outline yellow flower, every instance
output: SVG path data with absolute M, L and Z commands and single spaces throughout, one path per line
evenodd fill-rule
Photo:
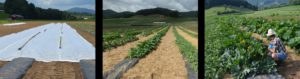
M 253 47 L 251 46 L 246 47 L 249 49 L 250 49 Z
M 240 44 L 244 44 L 243 45 L 246 43 L 244 39 L 243 38 L 240 42 Z

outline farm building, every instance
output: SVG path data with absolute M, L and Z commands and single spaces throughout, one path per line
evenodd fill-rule
M 23 19 L 24 17 L 24 16 L 16 14 L 14 14 L 9 17 L 13 20 L 19 19 Z
M 159 24 L 165 24 L 167 22 L 154 22 L 152 23 Z

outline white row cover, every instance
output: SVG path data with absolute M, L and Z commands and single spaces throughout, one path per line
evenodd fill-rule
M 1 37 L 0 38 L 0 60 L 9 61 L 15 58 L 22 57 L 27 57 L 34 58 L 38 61 L 50 62 L 51 61 L 63 61 L 78 62 L 83 59 L 95 59 L 95 47 L 87 41 L 71 27 L 67 24 L 65 23 L 52 23 L 44 25 L 38 27 L 26 30 L 21 32 L 15 33 Z
M 3 24 L 3 26 L 13 26 L 18 25 L 27 24 L 24 22 L 18 22 L 20 23 L 15 23 Z

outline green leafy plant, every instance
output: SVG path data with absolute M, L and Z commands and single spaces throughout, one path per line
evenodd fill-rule
M 103 50 L 110 49 L 114 47 L 120 46 L 126 44 L 128 42 L 134 41 L 139 39 L 135 36 L 137 35 L 141 33 L 142 32 L 132 30 L 128 30 L 123 33 L 117 32 L 116 32 L 104 35 L 103 36 L 103 44 L 104 42 L 103 46 Z
M 158 34 L 153 37 L 145 41 L 138 44 L 136 48 L 131 48 L 128 55 L 130 55 L 127 57 L 132 58 L 140 58 L 145 56 L 157 47 L 157 46 L 160 42 L 161 38 L 165 35 L 168 30 L 169 27 L 164 28 L 162 31 L 161 31 L 157 33 Z
M 240 25 L 249 28 L 248 31 L 251 32 L 260 34 L 265 37 L 267 36 L 265 35 L 268 30 L 268 29 L 272 29 L 276 31 L 277 37 L 281 38 L 282 41 L 286 44 L 299 51 L 300 43 L 296 42 L 298 41 L 298 37 L 300 36 L 300 32 L 298 31 L 300 28 L 300 23 L 293 19 L 287 20 L 269 20 L 262 18 L 243 18 L 243 25 Z
M 209 79 L 218 79 L 222 78 L 226 74 L 231 74 L 234 78 L 238 79 L 242 79 L 260 74 L 275 73 L 277 70 L 275 66 L 276 64 L 271 57 L 267 55 L 267 46 L 265 46 L 261 40 L 257 40 L 251 36 L 251 32 L 264 32 L 264 28 L 260 30 L 258 29 L 265 26 L 270 26 L 273 24 L 263 24 L 268 21 L 261 19 L 252 19 L 236 17 L 232 17 L 222 17 L 218 18 L 213 31 L 209 31 L 209 35 L 206 39 L 205 46 L 205 77 Z M 241 26 L 248 29 L 245 31 L 241 30 Z M 219 32 L 213 32 L 217 30 Z
M 192 67 L 191 67 L 194 71 L 198 73 L 198 50 L 189 42 L 181 36 L 179 35 L 174 26 L 173 31 L 174 35 L 175 33 L 176 41 L 176 45 L 179 47 L 180 51 L 183 55 L 188 61 L 188 63 L 190 63 Z

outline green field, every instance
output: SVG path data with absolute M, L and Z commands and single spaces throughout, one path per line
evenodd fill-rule
M 9 15 L 9 14 L 4 13 L 0 13 L 0 24 L 11 23 L 18 22 L 20 21 L 16 21 L 8 20 L 10 16 Z
M 89 33 L 94 36 L 95 36 L 96 27 L 95 22 L 91 21 L 85 21 L 87 22 L 83 21 L 80 21 L 76 22 L 68 22 L 71 26 L 79 28 L 84 31 Z
M 179 74 L 187 74 L 196 76 L 198 73 L 198 52 L 196 47 L 191 43 L 195 43 L 194 39 L 196 39 L 197 35 L 192 36 L 192 41 L 188 41 L 187 37 L 191 35 L 186 36 L 182 36 L 182 32 L 178 33 L 175 27 L 177 26 L 181 26 L 186 29 L 197 32 L 198 24 L 197 17 L 193 18 L 176 18 L 168 17 L 160 15 L 154 15 L 144 16 L 139 15 L 128 18 L 121 18 L 103 19 L 103 51 L 104 61 L 111 59 L 115 60 L 118 59 L 123 61 L 127 61 L 129 59 L 136 59 L 139 61 L 131 68 L 129 68 L 128 72 L 124 72 L 124 74 L 129 73 L 131 69 L 140 68 L 136 66 L 141 64 L 148 67 L 153 64 L 153 59 L 158 66 L 154 67 L 160 70 L 166 69 L 172 72 L 178 72 L 185 71 Z M 104 67 L 107 64 L 120 63 L 125 63 L 118 61 L 113 61 L 108 63 L 104 63 Z M 140 63 L 144 61 L 151 64 Z M 155 78 L 161 78 L 159 75 Z M 144 74 L 142 73 L 133 73 L 136 74 Z M 119 58 L 123 56 L 123 60 Z M 175 69 L 169 69 L 167 68 L 177 68 Z M 148 60 L 149 57 L 152 60 Z M 186 69 L 189 69 L 186 73 Z M 145 78 L 142 75 L 141 78 Z M 118 64 L 113 65 L 118 66 Z M 177 67 L 180 65 L 182 67 Z M 148 69 L 152 69 L 153 65 L 152 67 Z M 168 74 L 167 72 L 163 74 Z M 176 62 L 181 61 L 183 62 Z M 141 70 L 144 71 L 144 69 Z
M 184 22 L 188 21 L 192 21 L 193 25 L 188 27 L 193 27 L 197 26 L 195 21 L 199 20 L 196 18 L 170 18 L 172 17 L 156 18 L 160 16 L 156 15 L 150 15 L 148 16 L 134 16 L 130 18 L 119 18 L 107 19 L 103 19 L 103 31 L 104 33 L 120 29 L 131 29 L 133 28 L 139 30 L 150 28 L 156 28 L 165 25 L 169 25 L 171 24 Z M 157 24 L 153 22 L 165 22 L 168 24 Z M 185 25 L 187 25 L 186 22 Z
M 255 11 L 255 12 L 250 14 L 246 14 L 245 16 L 258 17 L 268 17 L 273 15 L 274 16 L 300 16 L 300 5 L 297 5 L 293 6 L 289 6 L 277 8 L 263 10 L 259 11 Z M 275 14 L 277 15 L 274 15 Z
M 259 34 L 263 37 L 266 38 L 264 34 L 267 32 L 267 29 L 272 28 L 277 32 L 279 37 L 284 41 L 286 45 L 290 46 L 293 48 L 299 49 L 299 38 L 297 30 L 300 30 L 299 27 L 300 20 L 299 19 L 300 11 L 299 6 L 288 6 L 257 11 L 245 10 L 240 9 L 235 7 L 232 8 L 228 7 L 225 11 L 225 7 L 215 7 L 205 10 L 205 77 L 209 79 L 220 78 L 226 78 L 225 75 L 230 74 L 234 78 L 245 78 L 253 76 L 260 74 L 268 74 L 280 71 L 279 74 L 285 73 L 286 71 L 277 68 L 276 65 L 269 56 L 266 55 L 267 51 L 266 47 L 261 40 L 258 40 L 251 37 L 251 33 L 255 33 Z M 225 14 L 219 15 L 217 14 L 221 12 L 230 11 L 234 10 L 238 13 Z M 286 66 L 282 68 L 287 68 Z M 285 77 L 287 75 L 282 75 Z

